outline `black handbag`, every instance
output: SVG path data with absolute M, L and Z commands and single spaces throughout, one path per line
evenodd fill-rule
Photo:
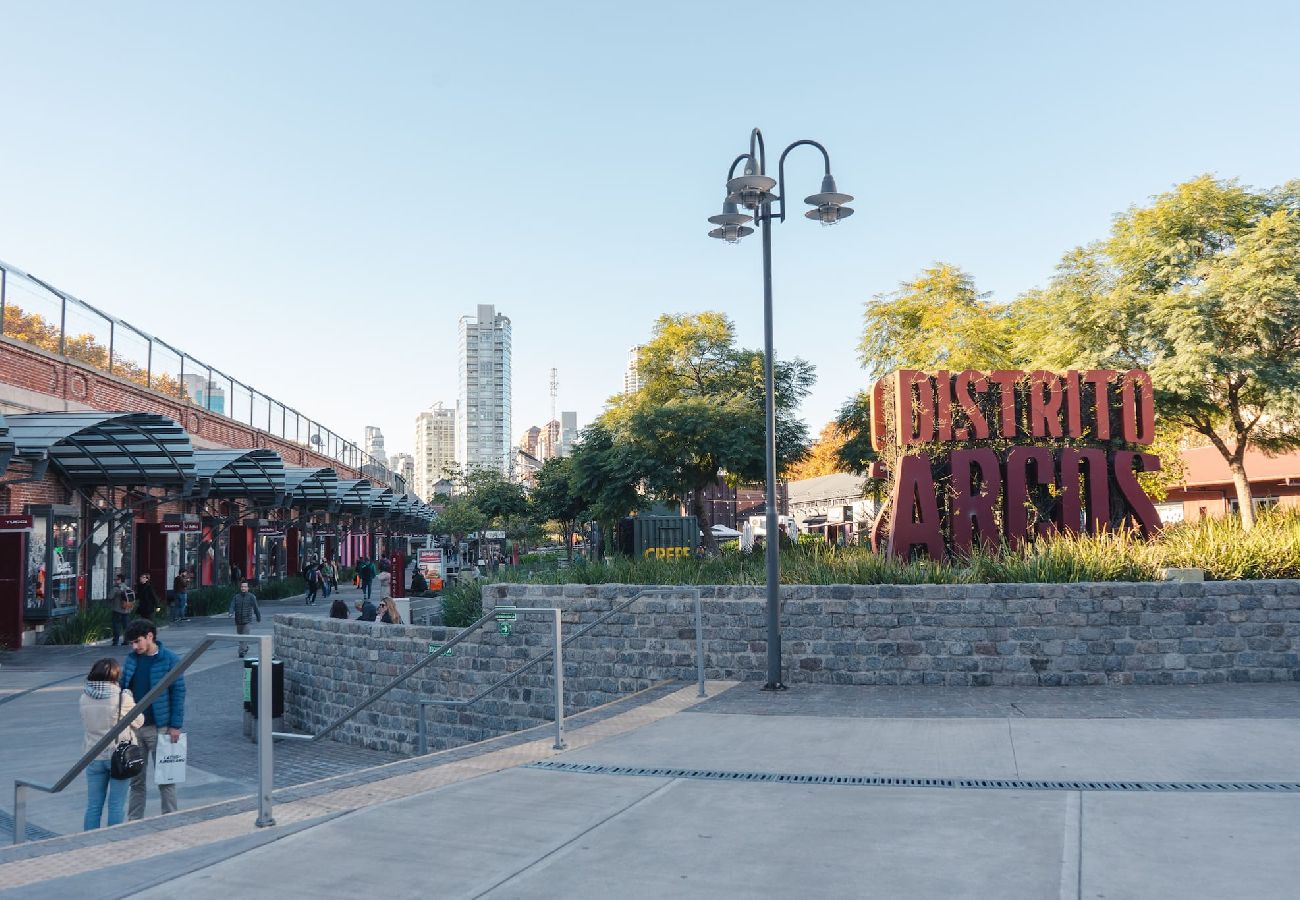
M 119 742 L 111 755 L 110 764 L 110 775 L 112 779 L 124 780 L 133 778 L 143 772 L 145 764 L 145 754 L 142 747 L 128 739 Z M 119 689 L 119 720 L 122 712 L 122 693 Z

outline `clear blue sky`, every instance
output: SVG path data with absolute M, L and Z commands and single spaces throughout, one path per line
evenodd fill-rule
M 133 322 L 360 441 L 364 424 L 381 425 L 391 450 L 411 450 L 414 415 L 434 400 L 455 404 L 456 319 L 489 302 L 514 320 L 514 434 L 548 417 L 548 369 L 559 369 L 559 404 L 587 423 L 620 386 L 627 347 L 646 339 L 657 313 L 725 310 L 746 346 L 761 347 L 761 257 L 756 237 L 733 248 L 708 239 L 706 217 L 719 211 L 726 168 L 758 125 L 773 149 L 806 137 L 828 146 L 841 190 L 857 195 L 855 217 L 829 230 L 795 218 L 774 231 L 777 354 L 814 360 L 820 380 L 803 411 L 815 433 L 864 381 L 856 352 L 864 302 L 940 259 L 963 267 L 1000 300 L 1045 283 L 1063 252 L 1105 234 L 1112 214 L 1207 170 L 1263 188 L 1300 176 L 1300 6 L 1293 3 L 679 3 L 85 3 L 0 1 L 0 257 Z M 815 192 L 821 174 L 815 152 L 796 151 L 786 169 L 791 197 Z

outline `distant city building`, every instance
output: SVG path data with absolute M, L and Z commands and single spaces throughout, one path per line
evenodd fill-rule
M 186 393 L 200 407 L 225 416 L 225 408 L 226 390 L 221 387 L 219 382 L 209 381 L 206 375 L 192 374 L 182 375 L 182 380 Z
M 540 431 L 536 456 L 542 461 L 556 457 L 560 455 L 560 422 L 551 419 Z
M 638 345 L 629 349 L 623 381 L 623 393 L 627 395 L 635 393 L 642 387 L 643 383 L 639 371 L 639 363 L 642 346 Z
M 411 454 L 395 453 L 389 458 L 388 467 L 403 479 L 409 489 L 413 489 L 414 483 L 414 458 Z
M 573 448 L 578 438 L 577 411 L 561 411 L 559 456 L 571 456 Z
M 514 455 L 511 478 L 515 481 L 529 487 L 536 486 L 536 474 L 542 466 L 542 460 L 520 448 L 516 447 L 514 451 Z
M 437 485 L 446 479 L 446 471 L 456 463 L 456 416 L 454 410 L 445 407 L 439 402 L 417 416 L 415 441 L 413 486 L 415 494 L 428 503 L 437 492 Z M 450 493 L 450 481 L 446 492 Z
M 458 397 L 456 411 L 456 461 L 466 473 L 482 468 L 496 470 L 507 476 L 511 465 L 511 323 L 509 317 L 496 313 L 493 304 L 479 304 L 476 316 L 464 316 L 459 319 L 458 340 Z
M 538 446 L 541 429 L 536 426 L 532 426 L 520 436 L 519 444 L 519 448 L 531 455 L 536 456 L 538 452 Z
M 364 433 L 364 450 L 376 463 L 387 466 L 384 437 L 381 428 L 374 426 L 365 426 Z

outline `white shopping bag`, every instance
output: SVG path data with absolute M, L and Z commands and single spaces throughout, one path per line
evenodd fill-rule
M 157 785 L 183 783 L 186 777 L 187 735 L 183 732 L 174 744 L 164 729 L 159 734 L 155 750 L 154 780 Z

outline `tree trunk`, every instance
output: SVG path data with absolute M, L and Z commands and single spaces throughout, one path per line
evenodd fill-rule
M 565 544 L 567 565 L 571 568 L 573 561 L 573 522 L 562 522 L 561 524 L 564 529 L 564 540 Z
M 1248 531 L 1254 527 L 1254 514 L 1252 493 L 1243 463 L 1239 460 L 1229 460 L 1229 466 L 1235 487 L 1243 530 Z
M 697 519 L 706 551 L 711 555 L 716 555 L 719 553 L 716 539 L 712 532 L 712 523 L 709 522 L 705 512 L 702 494 L 702 487 L 692 490 L 692 510 Z

